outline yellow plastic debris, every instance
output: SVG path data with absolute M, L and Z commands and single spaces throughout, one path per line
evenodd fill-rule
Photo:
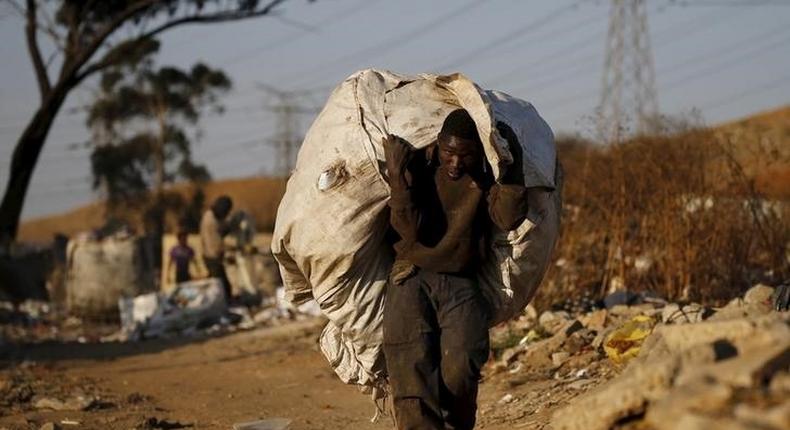
M 614 362 L 620 364 L 624 363 L 634 357 L 638 354 L 643 342 L 652 332 L 655 322 L 652 318 L 642 315 L 633 317 L 630 321 L 625 323 L 607 336 L 603 346 L 608 357 Z

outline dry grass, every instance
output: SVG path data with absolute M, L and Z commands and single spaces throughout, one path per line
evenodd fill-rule
M 539 306 L 545 306 L 568 297 L 573 297 L 585 290 L 598 298 L 615 288 L 652 291 L 669 299 L 720 302 L 739 295 L 755 282 L 777 282 L 790 275 L 787 258 L 790 242 L 790 107 L 759 117 L 756 125 L 746 121 L 711 129 L 698 128 L 676 131 L 669 135 L 642 137 L 620 144 L 607 146 L 571 139 L 559 140 L 559 153 L 566 170 L 565 210 L 562 233 L 555 259 L 539 297 Z M 783 121 L 766 124 L 767 118 Z

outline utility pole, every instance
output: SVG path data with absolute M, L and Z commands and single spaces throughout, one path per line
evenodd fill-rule
M 601 98 L 598 109 L 600 138 L 605 142 L 619 142 L 624 136 L 631 125 L 635 122 L 637 134 L 651 132 L 659 111 L 655 85 L 655 75 L 647 19 L 646 0 L 611 0 L 611 8 L 606 47 L 606 57 L 604 66 Z
M 275 160 L 275 174 L 284 177 L 289 176 L 295 164 L 296 154 L 303 138 L 300 127 L 299 115 L 315 115 L 321 111 L 313 104 L 307 104 L 301 101 L 317 93 L 320 89 L 313 90 L 291 91 L 281 90 L 267 84 L 259 83 L 258 87 L 267 93 L 275 101 L 264 108 L 275 114 L 276 128 L 274 136 L 270 138 L 269 142 L 274 145 L 276 151 Z

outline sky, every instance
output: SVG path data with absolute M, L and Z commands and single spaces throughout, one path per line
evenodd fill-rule
M 460 71 L 484 88 L 497 89 L 532 102 L 557 134 L 589 134 L 593 128 L 591 117 L 601 97 L 610 1 L 600 0 L 334 0 L 288 0 L 275 16 L 240 22 L 176 28 L 164 34 L 157 64 L 188 67 L 198 61 L 223 69 L 233 82 L 233 89 L 220 99 L 227 112 L 208 115 L 200 123 L 200 136 L 192 148 L 195 160 L 206 164 L 214 179 L 269 174 L 277 171 L 271 139 L 279 130 L 273 109 L 279 98 L 267 88 L 294 93 L 295 101 L 305 112 L 299 116 L 299 128 L 304 132 L 333 87 L 355 71 L 372 67 L 407 73 Z M 790 0 L 645 0 L 660 113 L 679 117 L 697 110 L 709 125 L 724 122 L 790 103 Z M 32 180 L 23 212 L 23 220 L 58 213 L 96 200 L 99 196 L 91 189 L 88 134 L 80 108 L 89 104 L 97 85 L 91 80 L 70 95 L 50 134 Z M 0 0 L 0 117 L 0 179 L 4 191 L 11 154 L 21 132 L 37 106 L 38 92 L 25 44 L 23 20 Z

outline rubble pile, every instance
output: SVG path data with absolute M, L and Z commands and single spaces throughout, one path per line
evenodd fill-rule
M 49 341 L 87 343 L 136 341 L 146 339 L 190 336 L 213 335 L 270 326 L 275 326 L 320 316 L 320 309 L 314 300 L 295 307 L 287 301 L 282 287 L 277 288 L 274 297 L 264 297 L 256 304 L 243 306 L 232 304 L 228 307 L 215 280 L 201 280 L 183 284 L 169 293 L 149 293 L 130 298 L 121 298 L 118 303 L 120 323 L 115 320 L 87 319 L 71 315 L 64 309 L 59 309 L 47 302 L 37 301 L 27 301 L 15 306 L 9 302 L 0 302 L 0 357 L 4 354 L 3 346 L 45 342 Z
M 485 380 L 500 385 L 504 396 L 486 401 L 481 409 L 481 424 L 517 422 L 530 428 L 542 428 L 547 421 L 554 430 L 628 428 L 672 429 L 747 428 L 790 429 L 790 315 L 771 310 L 772 287 L 757 285 L 722 308 L 710 308 L 694 303 L 670 303 L 655 297 L 618 292 L 601 302 L 591 302 L 580 308 L 544 312 L 539 315 L 530 307 L 520 319 L 492 329 L 492 345 L 496 358 L 485 371 Z

